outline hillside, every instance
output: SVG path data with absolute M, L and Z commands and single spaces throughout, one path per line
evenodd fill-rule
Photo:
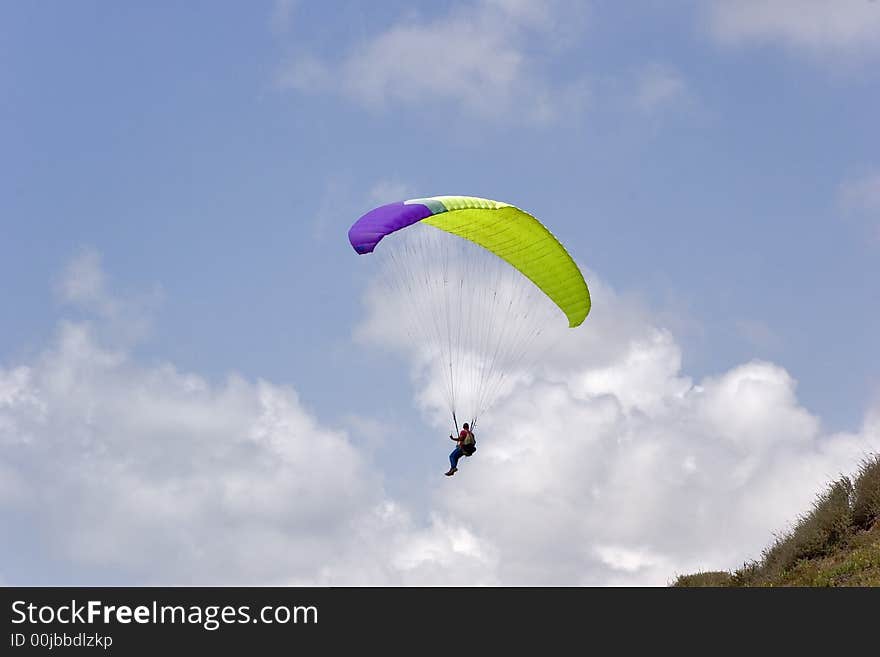
M 725 587 L 748 586 L 880 586 L 880 455 L 873 455 L 863 460 L 853 478 L 843 477 L 833 482 L 817 496 L 811 509 L 795 521 L 791 529 L 779 535 L 757 560 L 748 562 L 734 572 L 712 571 L 679 576 L 672 585 L 678 587 L 707 586 Z

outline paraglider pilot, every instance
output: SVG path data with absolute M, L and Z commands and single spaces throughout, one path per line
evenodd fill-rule
M 468 423 L 464 423 L 458 437 L 452 435 L 448 436 L 458 444 L 449 456 L 450 466 L 450 470 L 445 473 L 446 476 L 452 476 L 457 470 L 457 463 L 462 456 L 471 456 L 475 450 L 475 440 L 473 432 L 470 429 Z

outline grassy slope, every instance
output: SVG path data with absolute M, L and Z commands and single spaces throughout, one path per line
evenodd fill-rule
M 733 572 L 715 571 L 679 576 L 672 586 L 880 586 L 880 454 L 864 459 L 855 478 L 843 477 L 829 485 L 817 498 L 811 510 L 799 518 L 792 529 L 777 537 L 774 543 L 764 551 L 759 560 L 747 563 Z

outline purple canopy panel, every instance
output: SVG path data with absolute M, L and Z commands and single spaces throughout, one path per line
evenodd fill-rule
M 420 203 L 406 204 L 401 201 L 376 208 L 365 214 L 353 224 L 349 231 L 349 239 L 352 246 L 358 254 L 366 254 L 372 252 L 381 239 L 389 234 L 413 224 L 433 214 L 431 209 Z

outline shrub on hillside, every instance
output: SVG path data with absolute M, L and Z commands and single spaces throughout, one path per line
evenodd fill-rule
M 800 517 L 790 530 L 777 536 L 771 546 L 763 551 L 761 559 L 747 562 L 733 573 L 706 572 L 679 576 L 673 586 L 723 586 L 760 586 L 784 584 L 795 585 L 839 585 L 845 583 L 857 585 L 879 585 L 877 569 L 880 565 L 880 545 L 877 541 L 880 515 L 880 454 L 872 454 L 864 459 L 854 480 L 844 477 L 834 482 L 816 498 L 810 511 Z M 813 560 L 834 555 L 825 567 Z
M 880 516 L 880 454 L 875 454 L 864 459 L 860 464 L 858 473 L 853 485 L 852 508 L 852 518 L 854 525 L 862 529 L 868 529 Z
M 835 547 L 844 541 L 851 531 L 852 519 L 851 500 L 853 493 L 853 486 L 848 477 L 843 477 L 830 485 L 827 490 L 818 496 L 809 512 L 800 517 L 792 530 L 777 537 L 773 545 L 764 551 L 762 561 L 765 570 L 774 573 L 782 572 L 790 568 L 800 560 L 824 556 L 831 553 Z
M 677 587 L 721 587 L 730 585 L 732 577 L 731 573 L 724 571 L 708 571 L 687 575 L 683 575 L 678 577 L 672 586 Z

